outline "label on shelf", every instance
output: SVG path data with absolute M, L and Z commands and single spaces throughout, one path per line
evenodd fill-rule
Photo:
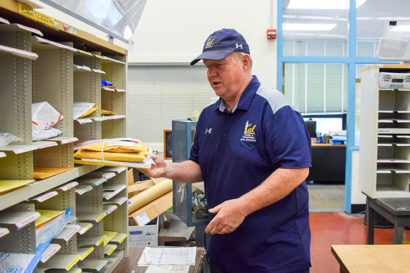
M 56 189 L 62 190 L 64 192 L 69 190 L 77 186 L 78 184 L 79 186 L 79 183 L 75 181 L 62 185 L 64 186 L 57 187 L 59 188 Z
M 54 28 L 55 26 L 55 22 L 54 18 L 48 16 L 35 10 L 29 6 L 26 5 L 21 3 L 18 3 L 18 13 L 19 13 L 27 17 L 35 20 L 36 21 L 41 22 Z
M 97 223 L 101 221 L 106 215 L 105 211 L 104 213 L 101 214 L 96 220 Z
M 89 249 L 82 254 L 81 253 L 80 259 L 81 261 L 85 259 L 87 256 L 93 252 L 95 248 L 94 247 L 90 247 Z
M 41 255 L 41 263 L 45 263 L 61 249 L 61 246 L 58 244 L 51 244 L 46 248 L 47 249 L 43 251 Z
M 146 212 L 144 212 L 140 214 L 134 217 L 133 217 L 136 222 L 139 226 L 143 226 L 150 222 L 150 220 Z
M 29 216 L 22 219 L 16 223 L 17 228 L 20 229 L 24 227 L 32 222 L 33 222 L 40 217 L 40 213 L 36 212 L 35 212 L 30 215 Z
M 39 202 L 40 203 L 41 203 L 47 200 L 52 198 L 53 197 L 58 195 L 58 192 L 56 191 L 52 191 L 48 192 L 44 194 L 31 198 L 30 200 Z
M 93 224 L 89 223 L 81 222 L 77 224 L 80 225 L 80 230 L 77 232 L 81 235 L 85 234 L 87 231 L 91 229 L 92 226 L 93 228 Z

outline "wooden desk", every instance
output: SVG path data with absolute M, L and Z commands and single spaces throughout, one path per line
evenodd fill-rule
M 410 245 L 331 245 L 331 251 L 340 265 L 340 272 L 343 273 L 408 273 L 410 270 Z
M 374 244 L 374 224 L 375 212 L 379 213 L 394 225 L 394 233 L 393 244 L 402 244 L 403 238 L 404 227 L 410 225 L 410 198 L 384 198 L 374 199 L 366 195 L 366 211 L 367 233 L 367 244 Z
M 146 272 L 147 268 L 148 267 L 140 267 L 138 266 L 138 262 L 142 253 L 144 249 L 145 248 L 140 248 L 130 247 L 129 250 L 129 257 L 123 259 L 114 270 L 113 273 L 123 273 L 125 272 L 130 273 L 134 271 L 136 273 L 142 273 Z M 196 266 L 190 266 L 189 271 L 189 273 L 197 273 L 201 272 L 202 264 L 202 260 L 204 253 L 204 249 L 202 248 L 197 248 L 196 254 L 195 265 Z

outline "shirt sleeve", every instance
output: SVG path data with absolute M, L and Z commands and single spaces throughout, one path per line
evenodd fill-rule
M 311 167 L 311 143 L 309 135 L 304 124 L 303 119 L 299 113 L 294 111 L 290 106 L 285 106 L 280 109 L 272 116 L 267 120 L 265 130 L 265 147 L 272 164 L 277 168 L 300 168 Z

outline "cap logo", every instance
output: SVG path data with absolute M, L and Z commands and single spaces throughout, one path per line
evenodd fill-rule
M 236 49 L 240 49 L 238 48 L 243 49 L 243 44 L 240 44 L 236 43 L 235 45 Z
M 206 48 L 211 48 L 215 39 L 216 38 L 209 38 L 207 42 L 206 43 L 205 49 Z

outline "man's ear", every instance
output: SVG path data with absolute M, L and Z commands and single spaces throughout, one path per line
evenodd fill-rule
M 244 66 L 245 71 L 250 71 L 251 62 L 250 57 L 248 54 L 244 54 L 242 57 L 242 61 Z

